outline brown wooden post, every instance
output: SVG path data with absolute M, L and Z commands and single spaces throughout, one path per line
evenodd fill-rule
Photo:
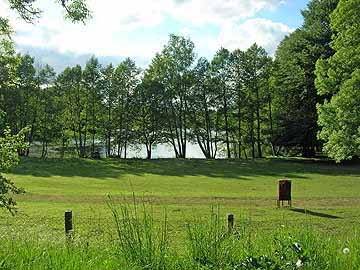
M 72 219 L 72 212 L 73 211 L 69 210 L 65 212 L 65 235 L 67 240 L 70 240 L 71 238 L 73 228 Z
M 232 233 L 234 225 L 234 215 L 232 214 L 228 214 L 227 220 L 228 222 L 228 233 Z

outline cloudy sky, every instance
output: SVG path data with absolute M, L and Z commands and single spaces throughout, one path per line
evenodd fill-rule
M 17 33 L 14 37 L 18 49 L 22 52 L 28 52 L 37 58 L 39 62 L 48 63 L 53 66 L 59 71 L 67 65 L 83 64 L 90 55 L 97 55 L 103 63 L 112 62 L 116 64 L 126 57 L 134 58 L 138 65 L 144 67 L 149 63 L 156 52 L 160 51 L 168 39 L 170 33 L 179 34 L 189 37 L 195 42 L 197 55 L 211 58 L 218 48 L 224 47 L 232 50 L 236 48 L 245 49 L 255 42 L 264 47 L 272 55 L 281 39 L 303 23 L 300 11 L 306 7 L 308 0 L 133 0 L 129 1 L 119 0 L 88 0 L 89 6 L 93 13 L 93 17 L 86 25 L 80 24 L 73 24 L 63 19 L 63 11 L 55 4 L 55 0 L 38 0 L 35 4 L 45 12 L 35 25 L 27 24 L 18 19 L 16 14 L 10 11 L 6 0 L 0 0 L 0 16 L 9 17 Z

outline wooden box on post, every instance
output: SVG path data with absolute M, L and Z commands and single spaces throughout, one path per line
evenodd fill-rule
M 286 179 L 282 179 L 284 180 L 279 180 L 278 185 L 278 198 L 277 203 L 279 208 L 280 206 L 280 202 L 283 207 L 284 205 L 284 201 L 287 201 L 289 206 L 291 207 L 292 205 L 291 186 L 291 181 Z

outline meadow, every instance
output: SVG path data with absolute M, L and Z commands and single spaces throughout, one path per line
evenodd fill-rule
M 106 159 L 97 161 L 81 159 L 42 159 L 33 158 L 22 160 L 20 166 L 5 174 L 26 190 L 25 194 L 17 196 L 18 214 L 13 217 L 4 211 L 0 212 L 0 233 L 3 245 L 0 251 L 0 269 L 128 269 L 187 269 L 295 269 L 296 256 L 311 257 L 308 253 L 312 248 L 317 261 L 313 259 L 305 269 L 336 269 L 345 263 L 349 269 L 359 269 L 357 228 L 360 221 L 360 166 L 356 164 L 338 164 L 327 160 L 293 159 L 225 160 L 128 160 Z M 293 188 L 293 209 L 276 207 L 278 179 L 291 179 Z M 71 247 L 64 245 L 64 211 L 72 209 L 74 216 L 74 243 Z M 125 249 L 121 237 L 123 235 L 141 235 L 141 239 L 153 239 L 152 248 L 148 249 L 140 245 L 139 253 L 134 250 L 134 243 L 127 245 L 131 250 Z M 128 254 L 143 254 L 144 250 L 152 250 L 150 258 L 161 258 L 165 241 L 173 253 L 156 262 L 138 262 Z M 227 212 L 235 215 L 235 232 L 232 236 L 224 237 Z M 288 268 L 277 268 L 275 254 L 280 254 L 282 249 L 284 254 L 290 254 Z M 118 215 L 121 227 L 130 229 L 120 233 L 109 204 L 120 211 Z M 140 212 L 145 207 L 145 216 L 132 217 L 134 196 Z M 140 228 L 129 224 L 122 224 L 123 220 L 137 220 L 144 225 Z M 299 252 L 293 244 L 301 239 L 306 247 Z M 342 253 L 347 246 L 351 249 L 351 260 Z M 271 268 L 251 268 L 254 261 Z M 212 258 L 205 262 L 195 258 Z M 129 261 L 133 264 L 139 268 L 130 268 Z M 250 259 L 254 256 L 247 267 L 245 261 Z M 266 263 L 266 257 L 274 262 Z M 241 262 L 237 267 L 233 261 Z M 226 264 L 216 265 L 223 260 Z M 282 259 L 284 266 L 287 259 Z M 168 262 L 170 257 L 175 259 Z

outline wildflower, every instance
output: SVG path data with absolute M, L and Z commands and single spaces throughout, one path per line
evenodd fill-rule
M 350 249 L 348 248 L 344 248 L 343 250 L 343 254 L 345 254 L 345 255 L 349 253 L 350 251 Z
M 299 259 L 296 263 L 296 267 L 299 268 L 303 266 L 303 262 Z
M 297 253 L 300 253 L 302 251 L 302 247 L 300 246 L 301 245 L 296 242 L 294 242 L 293 245 L 293 247 Z

